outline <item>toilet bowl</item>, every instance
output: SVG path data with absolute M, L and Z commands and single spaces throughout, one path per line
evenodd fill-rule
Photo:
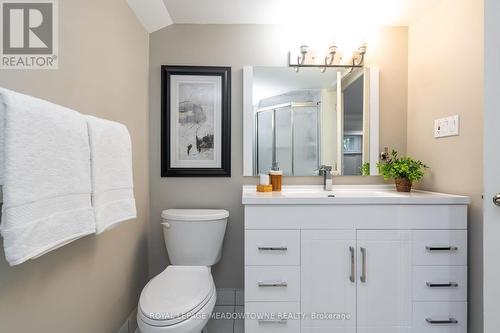
M 209 319 L 215 304 L 216 296 L 215 286 L 208 267 L 200 266 L 168 266 L 165 270 L 149 282 L 141 293 L 138 310 L 138 323 L 141 333 L 177 332 L 190 333 L 200 333 Z
M 220 260 L 223 240 L 228 216 L 228 212 L 224 210 L 188 210 L 171 209 L 162 212 L 163 228 L 166 247 L 171 264 L 164 271 L 153 278 L 142 290 L 139 302 L 137 315 L 138 327 L 141 333 L 200 333 L 210 318 L 216 301 L 216 290 L 210 267 Z

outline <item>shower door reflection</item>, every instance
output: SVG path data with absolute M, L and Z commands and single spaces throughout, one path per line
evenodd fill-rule
M 314 175 L 319 167 L 319 149 L 320 145 L 319 130 L 319 106 L 315 103 L 289 103 L 264 108 L 256 111 L 257 143 L 257 167 L 258 173 L 267 173 L 275 161 L 278 165 L 285 175 L 292 176 L 303 176 Z

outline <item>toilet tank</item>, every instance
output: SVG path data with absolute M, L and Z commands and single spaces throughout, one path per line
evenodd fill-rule
M 170 263 L 174 265 L 211 266 L 217 263 L 221 257 L 222 247 L 227 221 L 229 214 L 226 210 L 200 209 L 170 209 L 162 212 L 162 221 L 164 237 Z

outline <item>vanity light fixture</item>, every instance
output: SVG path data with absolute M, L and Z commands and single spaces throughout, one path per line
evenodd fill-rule
M 349 73 L 352 72 L 354 68 L 359 67 L 363 67 L 365 55 L 367 50 L 367 48 L 366 44 L 362 44 L 358 49 L 358 50 L 353 53 L 352 61 L 352 65 L 349 69 Z
M 308 46 L 304 44 L 300 46 L 300 53 L 297 57 L 297 64 L 303 65 L 305 64 L 306 56 L 308 52 Z M 295 67 L 295 71 L 297 72 L 299 71 L 299 67 Z
M 289 67 L 293 67 L 297 73 L 301 67 L 318 67 L 323 74 L 327 68 L 347 68 L 350 73 L 355 68 L 362 68 L 364 65 L 364 61 L 367 48 L 366 44 L 362 44 L 356 51 L 355 50 L 349 63 L 341 63 L 342 57 L 337 55 L 338 53 L 338 47 L 334 44 L 328 48 L 328 54 L 320 61 L 318 61 L 317 52 L 308 49 L 310 48 L 304 44 L 300 46 L 298 54 L 290 51 L 289 58 Z
M 301 56 L 299 56 L 298 62 L 300 59 L 300 63 L 303 64 L 304 64 L 307 52 L 308 52 L 308 46 L 306 45 L 301 45 L 300 50 Z
M 333 45 L 329 47 L 329 51 L 327 57 L 326 55 L 324 61 L 325 65 L 323 68 L 322 66 L 320 70 L 323 74 L 326 70 L 327 66 L 332 66 L 334 63 L 335 55 L 337 52 L 337 46 L 335 45 Z

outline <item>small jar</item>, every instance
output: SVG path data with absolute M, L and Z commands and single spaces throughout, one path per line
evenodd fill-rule
M 280 170 L 271 170 L 269 171 L 270 181 L 272 186 L 272 190 L 275 191 L 281 191 L 282 187 L 282 180 L 283 172 Z
M 260 174 L 259 186 L 260 185 L 268 185 L 270 184 L 269 175 L 267 174 Z

